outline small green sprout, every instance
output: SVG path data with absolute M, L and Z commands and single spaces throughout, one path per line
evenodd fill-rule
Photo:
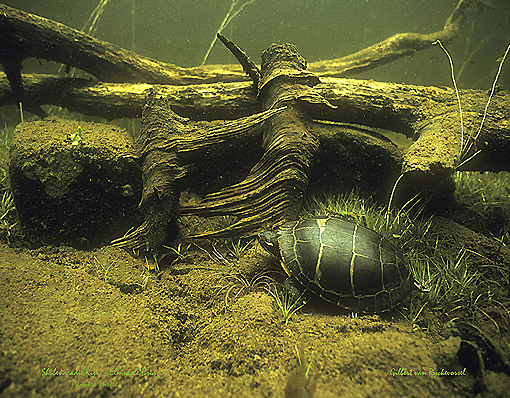
M 107 259 L 106 261 L 106 265 L 101 262 L 95 255 L 94 257 L 94 261 L 95 259 L 98 275 L 102 278 L 104 282 L 107 282 L 109 269 L 110 269 L 111 265 Z
M 78 146 L 81 140 L 81 136 L 82 132 L 81 126 L 78 126 L 78 132 L 73 134 L 70 134 L 71 144 L 73 146 Z
M 176 248 L 168 246 L 163 245 L 164 248 L 168 249 L 174 254 L 177 256 L 172 262 L 171 265 L 172 265 L 177 262 L 177 261 L 182 260 L 188 255 L 186 254 L 185 254 L 191 245 L 190 244 L 186 245 L 179 243 L 177 247 Z
M 243 243 L 240 238 L 237 242 L 233 241 L 231 243 L 231 247 L 229 248 L 229 252 L 236 260 L 240 260 L 243 255 L 248 247 L 255 241 L 251 240 L 244 244 Z
M 9 213 L 11 211 L 15 208 L 14 201 L 12 195 L 10 191 L 5 191 L 0 201 L 0 220 L 4 219 Z
M 274 298 L 277 305 L 281 312 L 284 321 L 287 326 L 290 321 L 290 318 L 298 311 L 306 305 L 306 301 L 303 302 L 304 291 L 298 299 L 295 299 L 285 288 L 282 293 L 275 288 L 273 289 L 267 289 L 268 293 Z
M 295 351 L 298 361 L 299 366 L 302 367 L 306 367 L 304 374 L 305 379 L 308 379 L 313 360 L 313 353 L 307 366 L 306 366 L 304 361 L 306 361 L 305 357 L 304 356 L 304 349 L 302 345 L 298 348 L 297 344 L 296 346 L 295 344 Z
M 310 372 L 313 361 L 313 354 L 309 362 L 306 360 L 304 352 L 304 346 L 302 341 L 299 346 L 295 346 L 295 351 L 298 361 L 297 368 L 288 375 L 286 384 L 284 390 L 284 397 L 313 397 L 317 386 L 317 381 L 311 377 Z

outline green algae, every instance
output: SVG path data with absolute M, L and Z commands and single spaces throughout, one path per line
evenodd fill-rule
M 44 185 L 46 193 L 52 198 L 57 198 L 62 197 L 68 193 L 70 185 L 73 183 L 83 170 L 83 166 L 77 161 L 73 159 L 73 154 L 69 151 L 61 151 L 53 155 L 35 162 L 28 162 L 22 165 L 22 173 L 28 178 L 34 180 L 38 180 Z

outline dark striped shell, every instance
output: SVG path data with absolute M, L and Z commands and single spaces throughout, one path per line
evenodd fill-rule
M 287 223 L 275 232 L 266 232 L 259 234 L 261 244 L 269 251 L 279 256 L 283 267 L 288 275 L 294 278 L 308 290 L 328 301 L 350 310 L 364 312 L 381 312 L 391 308 L 400 302 L 410 293 L 414 286 L 414 281 L 403 259 L 402 253 L 397 250 L 386 240 L 374 231 L 342 219 L 330 217 L 322 217 Z

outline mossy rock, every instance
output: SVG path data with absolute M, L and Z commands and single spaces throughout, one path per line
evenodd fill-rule
M 16 129 L 11 147 L 9 172 L 11 187 L 22 231 L 32 242 L 45 243 L 66 243 L 81 247 L 97 246 L 123 235 L 128 228 L 142 221 L 137 207 L 141 197 L 142 183 L 140 166 L 137 162 L 131 139 L 125 130 L 118 127 L 96 123 L 58 120 L 46 120 L 19 124 Z

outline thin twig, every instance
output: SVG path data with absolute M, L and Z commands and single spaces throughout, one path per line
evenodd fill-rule
M 213 39 L 208 49 L 200 66 L 204 65 L 217 39 L 217 34 L 222 32 L 226 28 L 233 18 L 234 18 L 243 10 L 245 6 L 251 4 L 256 0 L 250 0 L 244 1 L 242 5 L 234 13 L 233 11 L 239 0 L 233 0 L 229 10 L 226 15 L 221 24 L 219 28 L 215 34 Z
M 463 150 L 464 144 L 464 129 L 463 116 L 460 97 L 458 88 L 456 82 L 454 71 L 453 61 L 450 55 L 439 39 L 432 44 L 438 44 L 446 54 L 450 63 L 452 80 L 456 94 L 458 102 L 460 116 L 461 132 L 461 142 L 459 154 L 459 159 L 461 158 Z

